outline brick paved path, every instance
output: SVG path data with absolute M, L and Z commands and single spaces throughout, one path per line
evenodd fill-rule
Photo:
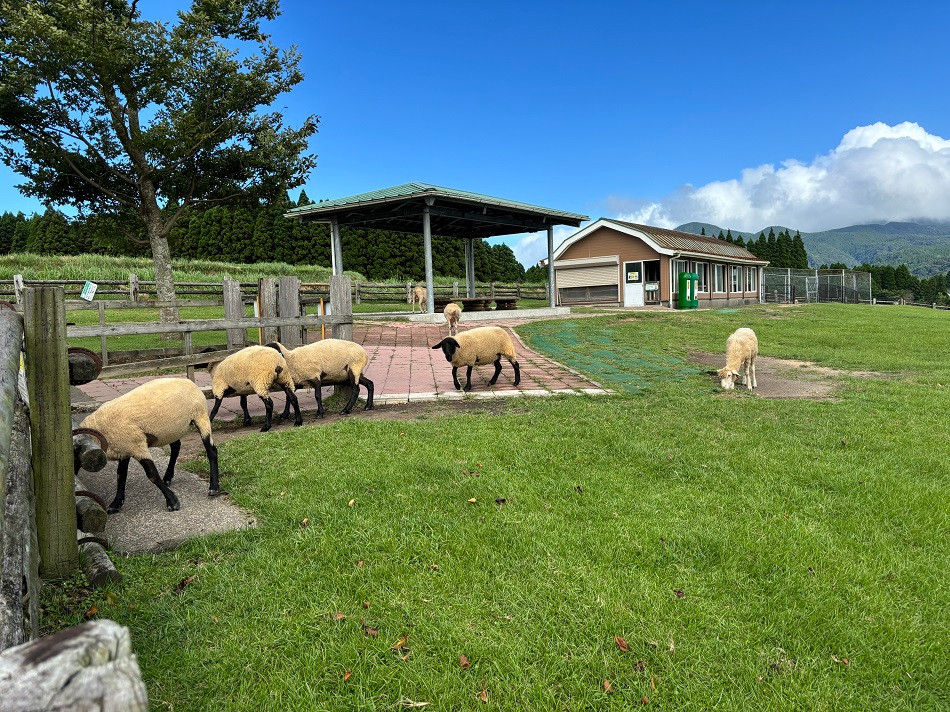
M 527 395 L 548 395 L 554 393 L 605 393 L 603 389 L 583 376 L 525 347 L 507 325 L 503 327 L 511 332 L 521 370 L 521 384 L 517 387 L 512 385 L 514 374 L 509 362 L 502 360 L 502 371 L 496 384 L 490 388 L 487 383 L 495 369 L 490 364 L 473 370 L 471 393 L 467 394 L 454 390 L 450 366 L 441 350 L 432 350 L 432 346 L 448 335 L 448 326 L 388 321 L 358 321 L 354 326 L 354 341 L 363 345 L 371 359 L 365 375 L 375 383 L 375 401 L 380 404 L 463 398 L 467 395 L 481 398 Z M 111 379 L 93 382 L 78 388 L 91 400 L 105 402 L 131 390 L 154 377 Z M 241 416 L 237 397 L 224 400 L 218 415 L 218 419 L 227 420 Z M 303 410 L 315 410 L 315 400 L 310 389 L 297 392 Z M 264 415 L 264 407 L 259 398 L 252 397 L 248 399 L 250 415 Z M 197 371 L 196 382 L 200 387 L 210 386 L 210 375 L 204 371 Z M 283 393 L 274 393 L 275 412 L 280 412 L 284 405 Z M 463 323 L 459 330 L 466 330 L 482 324 Z M 465 370 L 460 368 L 460 381 L 464 384 Z M 326 387 L 324 397 L 332 394 L 332 387 Z

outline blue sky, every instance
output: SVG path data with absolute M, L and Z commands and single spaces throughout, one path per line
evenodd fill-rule
M 513 2 L 313 2 L 282 0 L 283 16 L 269 27 L 278 45 L 298 44 L 307 80 L 281 102 L 293 122 L 312 112 L 321 116 L 320 131 L 311 142 L 319 164 L 305 187 L 311 199 L 333 198 L 410 181 L 440 184 L 597 216 L 622 217 L 669 225 L 696 219 L 752 231 L 776 223 L 814 230 L 867 221 L 914 218 L 950 219 L 950 207 L 930 208 L 950 185 L 950 106 L 950 67 L 945 52 L 950 5 L 922 3 L 853 3 Z M 15 192 L 16 175 L 0 169 L 1 209 L 40 210 L 40 206 Z M 139 5 L 146 17 L 168 12 L 169 3 L 143 0 Z M 537 246 L 515 236 L 522 261 L 534 260 Z M 907 204 L 908 185 L 921 200 Z M 899 181 L 892 174 L 909 166 Z

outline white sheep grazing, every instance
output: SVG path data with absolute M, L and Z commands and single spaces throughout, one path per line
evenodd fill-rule
M 443 312 L 449 327 L 450 335 L 454 337 L 457 333 L 457 325 L 461 316 L 461 309 L 459 305 L 454 302 L 451 302 L 445 306 Z
M 295 409 L 295 427 L 303 423 L 296 397 L 294 393 L 295 385 L 286 361 L 279 351 L 259 345 L 252 345 L 232 354 L 219 362 L 213 363 L 207 366 L 212 378 L 212 394 L 216 400 L 210 415 L 212 422 L 216 415 L 224 397 L 239 395 L 244 418 L 243 423 L 246 427 L 252 423 L 247 407 L 247 395 L 257 394 L 264 403 L 266 408 L 265 423 L 260 432 L 266 432 L 271 428 L 272 422 L 273 403 L 269 393 L 270 389 L 276 386 L 283 390 L 288 401 Z
M 322 387 L 326 385 L 349 384 L 351 388 L 350 400 L 341 414 L 349 414 L 356 402 L 359 392 L 359 385 L 365 386 L 367 391 L 366 410 L 373 409 L 374 383 L 363 374 L 370 358 L 362 346 L 350 341 L 330 338 L 315 342 L 289 350 L 277 341 L 266 345 L 277 350 L 283 355 L 290 369 L 291 375 L 297 388 L 307 386 L 314 388 L 318 408 L 316 418 L 324 418 L 324 409 L 322 399 Z M 289 416 L 289 402 L 279 419 L 279 421 Z
M 515 374 L 514 385 L 520 384 L 520 369 L 513 344 L 508 333 L 500 327 L 487 326 L 460 332 L 454 337 L 447 337 L 431 348 L 442 349 L 447 361 L 452 364 L 453 384 L 457 390 L 462 389 L 457 376 L 457 369 L 462 366 L 467 366 L 465 391 L 471 391 L 471 378 L 473 367 L 494 362 L 495 372 L 488 385 L 494 385 L 501 371 L 501 358 L 505 357 L 513 366 Z
M 106 438 L 108 445 L 106 451 L 108 459 L 117 461 L 117 494 L 108 508 L 109 513 L 119 512 L 124 504 L 126 483 L 130 459 L 134 457 L 142 466 L 149 480 L 155 484 L 165 497 L 167 509 L 172 512 L 180 509 L 180 501 L 168 486 L 173 477 L 182 438 L 194 423 L 200 435 L 210 464 L 209 497 L 219 495 L 218 455 L 212 439 L 211 424 L 204 395 L 200 389 L 189 380 L 181 378 L 162 378 L 148 382 L 113 400 L 105 403 L 83 420 L 80 427 L 96 430 Z M 171 445 L 170 457 L 164 478 L 160 478 L 148 447 Z
M 427 304 L 427 291 L 425 287 L 418 286 L 413 289 L 412 296 L 412 304 L 414 314 L 416 309 L 416 304 L 418 303 L 420 307 L 420 311 L 425 311 Z
M 722 388 L 728 390 L 733 389 L 735 385 L 735 378 L 740 377 L 740 368 L 742 371 L 742 382 L 750 390 L 757 387 L 755 372 L 755 363 L 758 353 L 758 340 L 753 330 L 748 328 L 740 328 L 727 338 L 726 366 L 717 372 Z

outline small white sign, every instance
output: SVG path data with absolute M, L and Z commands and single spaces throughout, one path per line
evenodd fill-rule
M 95 293 L 97 289 L 97 284 L 89 281 L 86 281 L 84 285 L 80 294 L 80 298 L 86 301 L 91 302 L 94 298 Z

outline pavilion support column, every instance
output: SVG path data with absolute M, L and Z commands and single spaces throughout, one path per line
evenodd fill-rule
M 550 224 L 547 228 L 548 267 L 548 278 L 549 306 L 553 309 L 556 305 L 556 296 L 554 286 L 554 228 Z
M 332 274 L 338 276 L 344 273 L 343 258 L 342 241 L 340 227 L 338 221 L 334 219 L 330 224 L 331 250 Z
M 465 238 L 465 261 L 466 281 L 467 297 L 472 298 L 476 297 L 475 290 L 474 247 L 474 238 Z
M 433 272 L 432 249 L 430 205 L 431 205 L 428 198 L 423 210 L 423 230 L 425 265 L 426 293 L 427 311 L 430 315 L 434 313 L 434 285 Z

